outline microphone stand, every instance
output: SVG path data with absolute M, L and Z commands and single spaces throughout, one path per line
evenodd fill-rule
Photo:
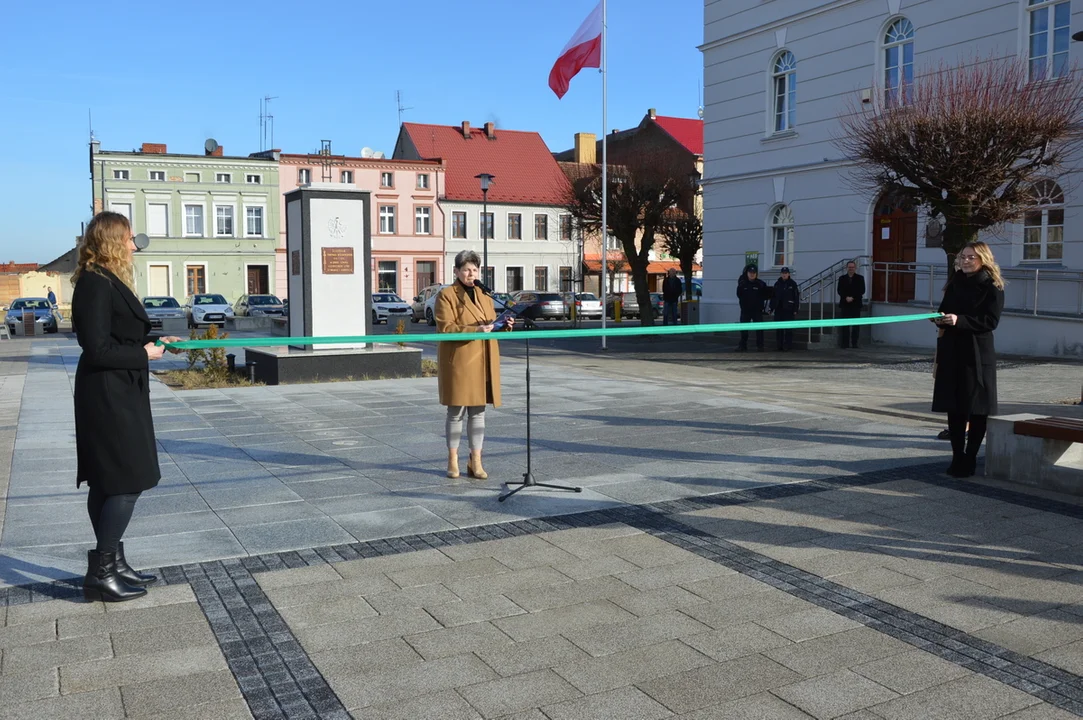
M 497 501 L 502 502 L 527 487 L 541 487 L 559 490 L 565 490 L 578 493 L 583 491 L 581 487 L 569 486 L 547 483 L 540 483 L 535 480 L 532 473 L 531 434 L 531 399 L 530 385 L 531 381 L 530 362 L 530 339 L 524 339 L 526 351 L 526 407 L 527 429 L 526 439 L 527 451 L 527 462 L 526 471 L 523 476 L 523 480 L 518 482 L 506 482 L 505 486 L 510 488 L 514 485 L 518 486 L 499 496 Z M 531 319 L 523 318 L 528 330 L 537 327 Z

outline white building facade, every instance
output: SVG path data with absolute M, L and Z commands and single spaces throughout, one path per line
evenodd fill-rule
M 799 283 L 847 258 L 861 258 L 873 301 L 915 305 L 938 300 L 944 277 L 869 271 L 889 263 L 944 266 L 945 254 L 929 236 L 925 214 L 884 205 L 871 189 L 864 194 L 851 183 L 851 164 L 834 143 L 846 105 L 879 92 L 901 94 L 927 70 L 992 57 L 1028 59 L 1032 76 L 1039 79 L 1065 74 L 1083 55 L 1083 44 L 1070 42 L 1073 29 L 1083 29 L 1083 0 L 832 0 L 824 3 L 793 0 L 708 0 L 705 4 L 704 71 L 705 114 L 704 247 L 704 322 L 724 322 L 738 319 L 734 285 L 748 258 L 758 256 L 761 275 L 770 282 L 782 266 L 789 266 Z M 1033 312 L 1036 294 L 1042 311 L 1064 314 L 1083 313 L 1077 272 L 1083 268 L 1078 177 L 1050 177 L 1041 189 L 1043 203 L 1019 222 L 983 233 L 1009 277 L 1007 308 Z M 1036 270 L 1062 282 L 1041 282 L 1039 294 L 1027 279 Z

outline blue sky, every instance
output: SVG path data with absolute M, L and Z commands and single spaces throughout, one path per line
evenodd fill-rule
M 576 131 L 601 132 L 601 78 L 595 69 L 581 72 L 562 101 L 547 88 L 548 71 L 560 50 L 595 4 L 595 0 L 457 2 L 453 0 L 281 2 L 277 0 L 95 3 L 51 0 L 8 4 L 0 31 L 0 77 L 4 110 L 0 115 L 3 143 L 0 185 L 4 221 L 0 228 L 0 262 L 47 262 L 72 247 L 82 221 L 89 219 L 88 109 L 103 149 L 130 150 L 145 142 L 167 142 L 170 152 L 201 152 L 205 138 L 214 137 L 230 155 L 259 151 L 259 100 L 271 94 L 276 146 L 289 153 L 317 150 L 321 139 L 331 139 L 336 152 L 357 155 L 364 145 L 391 155 L 398 129 L 395 90 L 403 92 L 406 121 L 447 124 L 495 122 L 498 127 L 539 131 L 552 151 L 567 149 Z M 625 129 L 637 124 L 650 106 L 662 114 L 695 117 L 701 80 L 702 0 L 609 0 L 609 128 Z

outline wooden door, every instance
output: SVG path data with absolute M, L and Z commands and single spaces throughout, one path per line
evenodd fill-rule
M 269 294 L 269 273 L 268 266 L 262 265 L 255 265 L 247 267 L 247 294 L 252 295 L 265 294 Z
M 917 246 L 917 212 L 912 208 L 882 202 L 878 207 L 873 221 L 873 257 L 874 267 L 870 300 L 880 302 L 905 303 L 915 299 L 915 273 L 911 264 L 916 262 Z

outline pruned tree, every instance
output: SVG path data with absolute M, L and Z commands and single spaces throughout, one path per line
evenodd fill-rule
M 606 276 L 608 277 L 608 291 L 611 295 L 614 291 L 616 275 L 627 270 L 629 266 L 625 257 L 622 251 L 616 254 L 603 249 L 603 257 L 605 257 Z
M 850 179 L 855 189 L 921 205 L 943 223 L 943 248 L 950 259 L 981 230 L 1017 219 L 1035 203 L 1032 188 L 1038 181 L 1064 173 L 1083 139 L 1083 86 L 1079 73 L 1070 69 L 1061 77 L 1032 83 L 1026 63 L 1017 59 L 975 59 L 959 66 L 942 65 L 918 77 L 914 83 L 892 91 L 874 90 L 871 102 L 862 103 L 853 98 L 840 118 L 841 131 L 835 142 L 842 152 L 857 163 Z
M 682 165 L 680 159 L 664 153 L 644 153 L 629 159 L 622 165 L 610 165 L 608 169 L 608 197 L 607 220 L 609 233 L 620 242 L 631 273 L 639 307 L 651 307 L 648 272 L 649 254 L 665 226 L 667 214 L 673 209 L 683 205 L 692 206 L 693 188 L 688 168 Z M 565 206 L 586 232 L 597 232 L 604 237 L 601 226 L 601 165 L 564 165 L 571 182 Z M 653 313 L 641 313 L 640 320 L 643 325 L 653 325 Z
M 671 214 L 663 231 L 665 251 L 679 261 L 684 281 L 686 300 L 692 300 L 693 295 L 692 280 L 695 258 L 703 246 L 703 227 L 702 220 L 694 214 L 682 211 L 678 211 Z

